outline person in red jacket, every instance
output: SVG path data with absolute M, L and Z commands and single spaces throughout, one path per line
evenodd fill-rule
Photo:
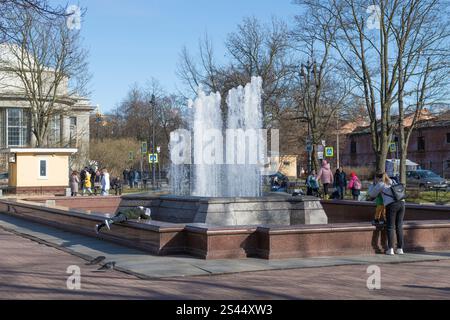
M 353 200 L 357 201 L 358 200 L 361 193 L 362 186 L 361 182 L 354 171 L 351 174 L 351 178 L 348 185 L 348 189 L 350 189 L 352 193 L 353 199 Z
M 328 189 L 330 184 L 333 184 L 334 180 L 333 173 L 331 170 L 331 167 L 329 163 L 325 160 L 324 160 L 322 164 L 322 166 L 316 178 L 318 182 L 319 181 L 322 182 L 324 191 L 324 198 L 328 200 L 329 196 Z

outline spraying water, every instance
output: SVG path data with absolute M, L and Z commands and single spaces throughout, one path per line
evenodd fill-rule
M 228 114 L 225 129 L 222 117 L 221 104 L 222 100 L 219 93 L 207 95 L 200 89 L 196 98 L 192 104 L 192 112 L 189 129 L 171 136 L 170 148 L 172 161 L 171 172 L 171 185 L 173 194 L 207 197 L 259 197 L 262 193 L 260 165 L 265 153 L 265 142 L 261 132 L 263 126 L 261 101 L 262 89 L 262 81 L 260 77 L 253 77 L 250 84 L 230 90 L 227 99 Z

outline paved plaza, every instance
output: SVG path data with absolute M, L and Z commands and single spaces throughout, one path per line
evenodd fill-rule
M 409 254 L 403 257 L 387 257 L 383 255 L 360 257 L 338 257 L 269 261 L 257 259 L 208 261 L 185 257 L 157 257 L 132 249 L 20 220 L 4 215 L 0 215 L 0 289 L 0 299 L 450 299 L 450 252 L 420 254 Z M 367 266 L 376 264 L 381 268 L 381 290 L 367 290 Z M 74 291 L 67 289 L 66 281 L 70 275 L 67 271 L 68 266 L 79 266 L 81 270 L 81 289 Z M 99 256 L 105 256 L 104 263 L 115 261 L 117 270 L 102 270 L 102 265 L 87 265 L 88 261 Z

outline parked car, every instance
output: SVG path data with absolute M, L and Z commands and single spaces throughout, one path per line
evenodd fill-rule
M 0 175 L 0 185 L 8 185 L 9 179 L 9 174 L 7 173 L 3 173 L 1 174 Z
M 435 173 L 429 170 L 418 170 L 416 171 L 407 171 L 407 182 L 408 186 L 417 187 L 422 190 L 431 189 L 441 189 L 446 190 L 448 186 L 447 181 Z

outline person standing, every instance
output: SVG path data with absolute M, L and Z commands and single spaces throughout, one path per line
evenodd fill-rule
M 129 179 L 129 173 L 130 171 L 126 168 L 125 168 L 122 173 L 123 175 L 123 180 L 126 184 L 126 181 L 130 180 Z
M 89 195 L 93 195 L 92 194 L 91 186 L 92 188 L 91 174 L 88 170 L 87 172 L 86 170 L 85 177 L 83 184 L 84 185 L 83 194 L 83 196 L 86 190 L 89 194 Z
M 377 175 L 378 183 L 370 190 L 369 195 L 372 198 L 376 198 L 380 195 L 382 196 L 384 205 L 386 208 L 386 218 L 388 241 L 388 249 L 386 252 L 387 255 L 392 255 L 396 254 L 400 255 L 404 254 L 403 248 L 404 244 L 403 223 L 405 212 L 405 202 L 404 197 L 400 197 L 394 193 L 394 182 L 390 179 L 386 173 Z M 397 239 L 397 249 L 394 254 L 394 238 L 395 234 Z
M 80 177 L 79 179 L 78 172 L 74 171 L 73 171 L 70 178 L 71 196 L 72 197 L 76 197 L 79 191 Z
M 84 188 L 85 183 L 84 183 L 86 178 L 86 174 L 88 171 L 88 167 L 85 167 L 80 173 L 80 177 L 81 189 L 82 191 L 81 192 L 83 196 L 85 191 L 84 189 L 85 187 Z
M 109 195 L 110 185 L 110 176 L 106 168 L 105 167 L 102 171 L 101 182 L 101 196 L 107 196 Z
M 95 171 L 93 188 L 94 187 L 93 191 L 95 196 L 97 196 L 98 193 L 101 193 L 102 185 L 101 186 L 102 176 L 102 172 L 97 168 Z
M 94 191 L 95 193 L 95 186 L 96 174 L 97 168 L 95 168 L 95 169 L 91 167 L 89 170 L 90 180 L 90 185 L 91 195 Z
M 132 189 L 134 187 L 135 171 L 135 170 L 131 168 L 129 172 L 128 177 L 129 187 Z
M 352 192 L 353 200 L 357 201 L 358 200 L 361 193 L 362 185 L 361 181 L 360 181 L 355 172 L 352 172 L 350 181 L 348 185 L 348 187 L 351 191 Z
M 342 168 L 339 168 L 336 172 L 334 178 L 334 186 L 338 192 L 339 196 L 339 200 L 344 200 L 345 190 L 347 186 L 347 178 L 345 173 Z
M 328 200 L 329 198 L 329 185 L 333 183 L 334 181 L 333 173 L 332 173 L 330 164 L 325 160 L 323 160 L 322 166 L 317 176 L 317 181 L 318 181 L 322 182 L 323 186 L 324 194 L 324 199 Z
M 307 195 L 309 196 L 313 196 L 318 197 L 319 185 L 316 178 L 316 174 L 315 170 L 312 170 L 311 174 L 307 177 L 306 183 L 307 189 Z

